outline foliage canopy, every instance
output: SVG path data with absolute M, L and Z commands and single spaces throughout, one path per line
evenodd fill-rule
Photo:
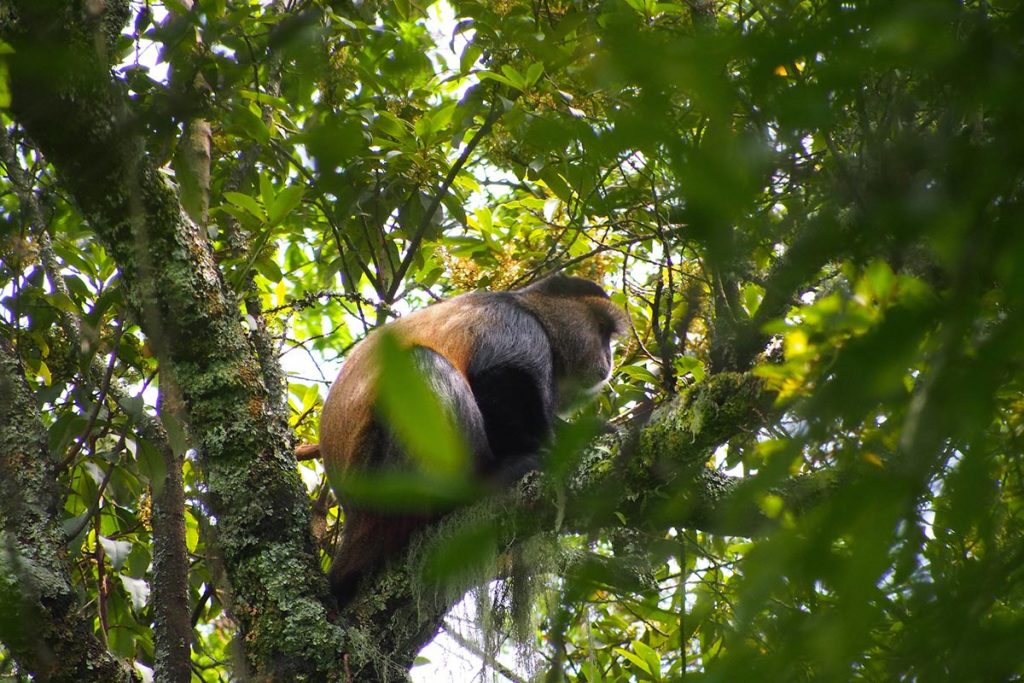
M 0 193 L 0 675 L 85 681 L 67 642 L 100 681 L 126 661 L 165 680 L 225 680 L 243 675 L 343 680 L 353 672 L 387 678 L 375 642 L 404 669 L 434 632 L 408 633 L 384 611 L 354 622 L 332 613 L 319 573 L 340 522 L 316 462 L 292 463 L 292 439 L 316 443 L 317 416 L 333 367 L 366 332 L 407 311 L 473 288 L 511 289 L 558 269 L 601 281 L 632 318 L 609 389 L 556 439 L 544 478 L 547 513 L 511 501 L 521 538 L 483 512 L 426 558 L 443 575 L 475 563 L 505 581 L 477 591 L 479 619 L 468 628 L 444 627 L 492 676 L 556 680 L 1020 680 L 1024 675 L 1024 469 L 1024 357 L 1024 7 L 1010 0 L 548 0 L 355 2 L 315 0 L 64 3 L 53 0 L 0 1 L 2 131 Z M 38 596 L 59 595 L 81 629 L 60 637 L 58 608 Z M 192 654 L 166 643 L 166 632 L 188 635 Z M 534 585 L 518 599 L 505 600 L 504 584 Z M 520 659 L 509 658 L 511 622 L 517 623 Z M 415 399 L 396 391 L 396 410 L 415 410 Z M 619 431 L 598 436 L 595 413 Z

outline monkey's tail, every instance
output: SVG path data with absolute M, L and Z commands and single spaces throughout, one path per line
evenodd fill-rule
M 340 609 L 344 608 L 355 596 L 365 579 L 375 574 L 389 561 L 401 553 L 408 545 L 413 534 L 429 524 L 430 518 L 426 516 L 408 515 L 388 515 L 354 510 L 346 515 L 342 535 L 341 545 L 328 572 L 328 577 L 332 592 Z

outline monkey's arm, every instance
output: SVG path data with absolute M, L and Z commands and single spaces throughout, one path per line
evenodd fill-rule
M 495 478 L 501 483 L 510 483 L 519 479 L 527 472 L 539 466 L 538 453 L 549 436 L 552 428 L 552 417 L 534 372 L 514 365 L 503 365 L 490 368 L 471 377 L 470 383 L 483 419 L 491 456 L 490 461 L 480 463 L 482 475 Z
M 499 299 L 489 311 L 490 324 L 479 337 L 467 378 L 483 420 L 492 460 L 481 463 L 481 474 L 503 483 L 515 481 L 538 465 L 538 453 L 551 434 L 555 409 L 552 351 L 548 337 L 536 317 L 509 299 Z

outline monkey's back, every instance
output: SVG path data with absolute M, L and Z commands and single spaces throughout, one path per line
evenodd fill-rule
M 464 378 L 467 374 L 473 351 L 485 329 L 487 319 L 493 318 L 495 310 L 511 304 L 507 296 L 482 292 L 466 294 L 411 313 L 370 334 L 353 348 L 331 387 L 322 412 L 320 449 L 329 478 L 334 488 L 350 467 L 369 464 L 356 461 L 362 458 L 373 459 L 363 446 L 370 430 L 374 428 L 373 406 L 376 399 L 376 384 L 379 373 L 377 350 L 381 333 L 384 329 L 396 335 L 403 347 L 425 347 L 444 357 Z

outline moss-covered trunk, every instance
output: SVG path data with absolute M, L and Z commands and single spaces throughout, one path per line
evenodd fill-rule
M 258 364 L 246 339 L 231 290 L 223 281 L 206 237 L 183 215 L 176 190 L 146 156 L 143 137 L 130 113 L 121 85 L 111 77 L 106 46 L 126 16 L 127 3 L 87 4 L 30 1 L 5 3 L 0 14 L 2 37 L 15 48 L 9 60 L 12 112 L 50 161 L 121 271 L 129 308 L 159 356 L 161 370 L 180 387 L 188 422 L 207 477 L 209 506 L 216 519 L 217 542 L 233 585 L 232 611 L 242 630 L 249 665 L 258 677 L 328 679 L 342 671 L 340 631 L 329 624 L 323 599 L 327 592 L 308 527 L 308 499 L 296 471 L 287 430 L 268 401 Z

